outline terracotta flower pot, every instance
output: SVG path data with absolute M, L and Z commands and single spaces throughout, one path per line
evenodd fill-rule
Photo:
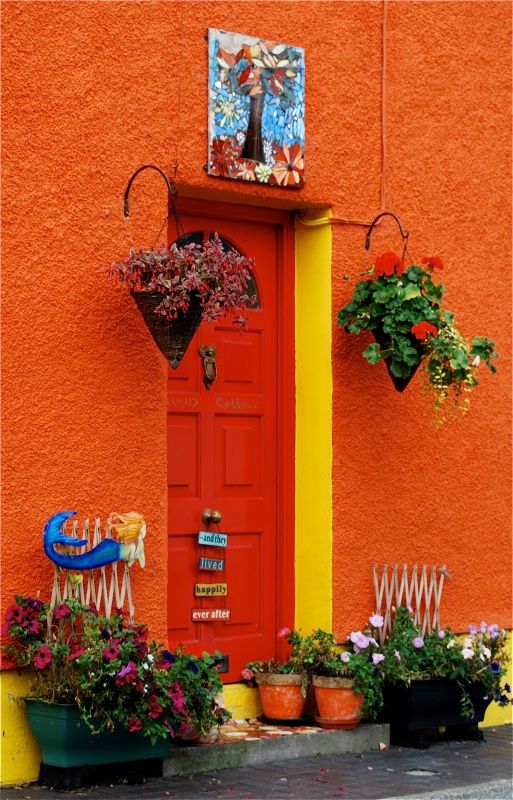
M 360 721 L 359 712 L 363 703 L 363 695 L 355 692 L 353 688 L 353 680 L 345 678 L 318 676 L 313 676 L 313 683 L 319 715 L 315 717 L 316 723 L 322 728 L 351 729 L 357 726 Z
M 255 674 L 255 680 L 258 686 L 260 700 L 262 707 L 263 715 L 269 720 L 283 721 L 296 720 L 302 717 L 305 701 L 305 697 L 302 692 L 302 677 L 297 674 L 264 674 Z

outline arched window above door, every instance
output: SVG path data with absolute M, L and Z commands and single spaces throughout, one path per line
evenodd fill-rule
M 201 244 L 208 238 L 213 238 L 214 233 L 206 231 L 195 231 L 184 235 L 173 242 L 177 247 L 181 248 L 187 245 L 194 244 Z M 249 296 L 256 298 L 251 310 L 257 310 L 261 308 L 261 303 L 255 276 L 252 274 L 248 283 L 247 292 Z M 234 244 L 224 237 L 218 234 L 224 249 L 228 251 L 234 250 L 241 255 L 244 255 Z

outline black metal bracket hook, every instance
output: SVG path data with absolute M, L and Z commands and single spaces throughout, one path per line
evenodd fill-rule
M 406 246 L 409 235 L 409 232 L 404 229 L 401 222 L 397 216 L 392 212 L 384 211 L 378 214 L 371 224 L 366 234 L 365 243 L 365 249 L 368 251 L 370 247 L 370 242 L 372 231 L 378 220 L 384 216 L 391 216 L 396 222 L 399 228 L 404 244 L 404 248 L 406 251 Z
M 161 168 L 155 165 L 150 164 L 146 164 L 137 169 L 131 176 L 125 189 L 123 201 L 124 205 L 124 217 L 126 220 L 129 216 L 129 195 L 132 184 L 137 175 L 145 169 L 152 169 L 158 172 L 163 178 L 165 180 L 168 191 L 168 214 L 171 215 L 173 213 L 174 199 L 177 193 L 175 185 Z

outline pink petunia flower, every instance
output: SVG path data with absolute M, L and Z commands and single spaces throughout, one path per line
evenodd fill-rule
M 52 653 L 49 647 L 43 644 L 38 650 L 36 654 L 34 659 L 34 663 L 37 669 L 43 669 L 51 662 L 53 658 Z
M 420 649 L 425 646 L 424 645 L 424 638 L 421 636 L 417 636 L 412 639 L 412 644 L 416 649 Z
M 286 627 L 284 627 L 278 632 L 277 637 L 280 638 L 285 639 L 289 636 L 291 632 L 290 628 Z
M 103 650 L 103 656 L 106 660 L 110 661 L 116 659 L 119 655 L 120 651 L 118 643 L 114 640 L 108 647 Z
M 369 619 L 370 624 L 374 627 L 379 628 L 383 626 L 384 620 L 383 616 L 378 614 L 375 614 L 369 617 Z
M 70 613 L 70 608 L 65 602 L 55 607 L 53 614 L 54 618 L 58 620 L 67 617 Z
M 381 662 L 385 660 L 385 656 L 383 654 L 377 653 L 373 653 L 372 656 L 372 661 L 374 665 L 378 665 Z
M 12 624 L 18 624 L 22 622 L 24 615 L 24 609 L 18 604 L 14 604 L 9 606 L 6 612 L 6 622 L 11 625 Z

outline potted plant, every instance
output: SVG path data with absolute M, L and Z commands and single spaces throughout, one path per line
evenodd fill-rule
M 338 323 L 348 333 L 357 335 L 368 330 L 377 341 L 368 345 L 361 355 L 372 364 L 384 361 L 396 389 L 403 391 L 421 365 L 427 385 L 434 396 L 436 418 L 442 423 L 444 403 L 450 401 L 463 412 L 467 410 L 469 402 L 468 394 L 478 383 L 476 376 L 479 364 L 483 361 L 493 373 L 496 369 L 491 360 L 497 356 L 494 343 L 486 337 L 476 336 L 468 343 L 456 327 L 453 313 L 445 309 L 443 304 L 444 286 L 433 279 L 434 273 L 443 269 L 442 259 L 435 256 L 423 258 L 421 264 L 406 266 L 402 258 L 393 252 L 386 252 L 376 258 L 373 266 L 365 273 L 365 279 L 357 282 L 352 298 L 338 313 Z
M 164 757 L 169 751 L 171 742 L 190 729 L 191 722 L 201 731 L 210 730 L 213 720 L 221 721 L 230 715 L 214 701 L 222 685 L 211 656 L 201 658 L 186 654 L 181 650 L 173 654 L 148 641 L 148 630 L 145 624 L 128 622 L 122 610 L 109 619 L 99 615 L 93 607 L 86 607 L 71 598 L 53 608 L 36 598 L 16 596 L 15 603 L 7 609 L 3 634 L 6 640 L 1 649 L 15 668 L 34 671 L 34 678 L 26 701 L 30 726 L 41 748 L 44 764 L 56 767 L 74 767 Z
M 362 716 L 374 719 L 380 710 L 382 703 L 382 683 L 380 663 L 384 658 L 375 637 L 376 629 L 383 621 L 381 617 L 376 616 L 369 619 L 374 623 L 374 628 L 368 628 L 364 634 L 360 631 L 352 632 L 343 646 L 337 644 L 334 634 L 318 628 L 299 641 L 296 631 L 291 632 L 289 641 L 296 644 L 297 656 L 307 674 L 311 676 L 318 712 L 315 718 L 317 724 L 324 728 L 352 729 L 358 724 Z
M 282 628 L 278 634 L 278 638 L 287 639 L 293 648 L 288 661 L 280 662 L 275 659 L 248 662 L 240 675 L 249 686 L 257 686 L 263 715 L 266 721 L 282 724 L 292 723 L 303 721 L 303 714 L 306 700 L 309 681 L 307 673 L 303 670 L 301 660 L 299 656 L 300 634 L 287 628 Z M 290 639 L 294 635 L 294 642 Z
M 458 637 L 448 628 L 425 633 L 415 624 L 411 610 L 401 606 L 397 610 L 392 629 L 383 646 L 384 655 L 383 670 L 385 678 L 384 701 L 384 719 L 391 724 L 391 737 L 394 742 L 425 747 L 436 733 L 443 727 L 447 736 L 482 738 L 477 728 L 490 702 L 495 701 L 502 705 L 511 702 L 511 687 L 502 681 L 507 665 L 506 634 L 495 624 L 488 625 L 483 621 L 479 626 L 469 626 L 469 636 Z
M 240 311 L 253 306 L 255 298 L 247 292 L 254 260 L 241 255 L 234 249 L 225 250 L 217 233 L 202 244 L 192 243 L 179 247 L 175 242 L 166 248 L 133 251 L 122 261 L 113 263 L 108 269 L 108 274 L 118 282 L 128 287 L 157 345 L 165 355 L 174 370 L 178 367 L 195 332 L 202 321 L 213 322 L 230 312 L 238 313 L 234 321 L 244 328 L 245 320 Z

